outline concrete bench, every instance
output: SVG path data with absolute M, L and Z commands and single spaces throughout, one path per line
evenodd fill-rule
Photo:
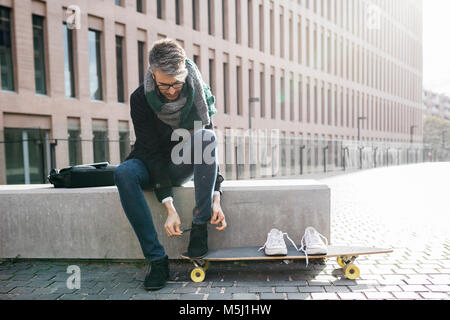
M 116 186 L 72 189 L 58 189 L 49 184 L 39 185 L 0 185 L 0 258 L 19 258 L 120 259 L 144 259 L 143 255 L 137 239 L 123 211 Z M 209 228 L 209 248 L 244 246 L 264 246 L 269 230 L 274 227 L 286 232 L 299 245 L 306 226 L 313 226 L 330 240 L 330 189 L 325 185 L 313 180 L 241 180 L 223 182 L 222 208 L 227 219 L 228 227 L 224 232 L 217 232 L 211 224 Z M 188 233 L 178 238 L 168 238 L 163 228 L 166 217 L 165 207 L 158 202 L 152 190 L 145 190 L 145 196 L 150 206 L 160 241 L 171 259 L 178 258 L 179 254 L 186 251 L 189 237 Z M 183 228 L 189 228 L 192 220 L 192 209 L 194 205 L 194 185 L 192 180 L 183 186 L 174 188 L 174 204 L 180 216 Z

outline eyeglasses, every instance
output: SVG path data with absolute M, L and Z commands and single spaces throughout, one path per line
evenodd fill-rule
M 172 84 L 159 84 L 157 83 L 155 78 L 153 76 L 153 80 L 154 78 L 156 84 L 161 91 L 167 91 L 172 87 L 176 90 L 178 90 L 182 88 L 184 84 L 184 82 L 176 82 Z

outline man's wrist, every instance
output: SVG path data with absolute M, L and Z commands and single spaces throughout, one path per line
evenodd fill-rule
M 213 202 L 220 202 L 220 192 L 218 191 L 214 191 L 213 196 Z
M 173 199 L 172 197 L 167 197 L 163 199 L 162 202 L 163 203 L 165 207 L 169 214 L 170 212 L 170 211 L 174 210 Z

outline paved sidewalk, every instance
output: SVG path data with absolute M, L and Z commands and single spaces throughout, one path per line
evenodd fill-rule
M 129 299 L 237 300 L 246 299 L 358 299 L 450 299 L 450 218 L 447 192 L 450 188 L 450 163 L 428 163 L 398 167 L 380 168 L 320 179 L 331 187 L 332 238 L 329 243 L 336 245 L 351 245 L 392 247 L 395 251 L 391 254 L 358 257 L 356 261 L 361 270 L 361 277 L 354 281 L 345 279 L 335 260 L 328 260 L 325 265 L 311 263 L 307 268 L 304 262 L 277 262 L 213 263 L 208 271 L 206 280 L 199 284 L 191 282 L 189 276 L 191 264 L 184 261 L 171 261 L 172 279 L 166 287 L 156 292 L 148 292 L 141 288 L 147 267 L 143 262 L 114 263 L 75 261 L 63 261 L 55 262 L 32 260 L 13 263 L 7 262 L 0 263 L 0 299 L 74 299 L 78 300 Z M 77 265 L 81 272 L 80 290 L 66 288 L 66 281 L 70 275 L 66 272 L 69 265 Z M 299 230 L 298 234 L 289 236 L 299 243 L 304 230 Z

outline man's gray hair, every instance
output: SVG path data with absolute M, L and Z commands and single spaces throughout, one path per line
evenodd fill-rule
M 163 73 L 167 75 L 175 77 L 179 81 L 184 81 L 188 75 L 188 71 L 185 65 L 186 55 L 185 51 L 175 40 L 167 38 L 155 41 L 149 53 L 149 61 L 150 69 L 154 71 L 158 70 Z

